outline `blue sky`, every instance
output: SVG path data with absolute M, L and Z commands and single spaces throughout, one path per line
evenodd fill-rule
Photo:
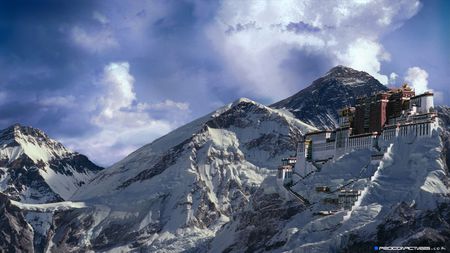
M 16 123 L 38 127 L 74 150 L 84 153 L 100 164 L 107 165 L 119 160 L 132 151 L 175 128 L 240 97 L 247 97 L 266 104 L 280 100 L 300 90 L 334 66 L 340 64 L 366 71 L 388 86 L 399 85 L 406 80 L 419 90 L 434 90 L 438 104 L 450 104 L 450 20 L 446 15 L 450 10 L 449 1 L 382 1 L 292 1 L 215 1 L 197 0 L 175 1 L 5 1 L 0 2 L 0 128 Z

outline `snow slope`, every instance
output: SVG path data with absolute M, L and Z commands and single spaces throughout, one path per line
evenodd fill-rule
M 420 239 L 429 246 L 433 238 L 438 246 L 444 246 L 449 243 L 445 237 L 432 237 L 438 234 L 444 235 L 449 228 L 450 216 L 439 210 L 448 210 L 450 191 L 448 187 L 448 175 L 442 154 L 443 144 L 438 132 L 435 132 L 432 138 L 422 139 L 414 143 L 400 138 L 388 149 L 379 165 L 367 164 L 371 157 L 368 150 L 356 151 L 324 166 L 321 171 L 295 185 L 293 189 L 314 204 L 292 216 L 279 230 L 276 234 L 266 238 L 266 243 L 259 246 L 259 251 L 282 252 L 288 251 L 299 252 L 371 252 L 374 245 L 402 245 L 411 246 Z M 225 229 L 221 231 L 213 242 L 210 253 L 230 248 L 233 252 L 244 252 L 254 245 L 241 237 L 241 231 L 229 228 L 255 226 L 252 222 L 241 224 L 245 221 L 240 218 L 229 223 Z M 324 204 L 322 200 L 332 195 L 315 191 L 316 186 L 329 186 L 332 191 L 351 181 L 355 182 L 344 188 L 363 191 L 351 210 L 343 210 L 329 204 Z M 431 214 L 443 217 L 439 225 L 416 223 Z M 417 220 L 402 220 L 404 210 L 413 213 Z M 314 214 L 325 210 L 337 211 L 327 217 Z M 408 224 L 408 222 L 417 226 L 406 231 L 399 224 Z M 229 239 L 227 244 L 223 244 L 224 233 Z M 445 218 L 448 223 L 442 223 Z M 260 226 L 257 230 L 264 230 Z
M 14 125 L 1 131 L 0 132 L 0 191 L 8 195 L 14 199 L 27 203 L 42 203 L 59 201 L 70 198 L 79 187 L 89 181 L 96 173 L 102 169 L 91 162 L 84 156 L 66 149 L 62 144 L 50 138 L 43 132 L 35 128 Z
M 295 153 L 297 141 L 300 135 L 313 128 L 280 111 L 272 109 L 247 99 L 239 99 L 233 103 L 174 131 L 148 145 L 144 146 L 113 166 L 101 172 L 86 186 L 78 190 L 71 200 L 85 202 L 87 208 L 58 213 L 56 217 L 54 236 L 49 238 L 52 250 L 59 251 L 93 250 L 102 251 L 139 250 L 153 252 L 179 252 L 184 250 L 196 252 L 206 251 L 209 242 L 220 228 L 248 204 L 248 199 L 258 188 L 264 179 L 275 174 L 274 169 L 281 158 Z M 60 240 L 60 238 L 71 238 L 71 240 Z
M 81 158 L 56 148 L 51 142 L 37 139 L 40 133 L 22 134 L 23 139 L 31 138 L 40 141 L 26 141 L 23 148 L 11 148 L 19 145 L 16 137 L 15 129 L 1 132 L 3 158 L 0 167 L 0 187 L 5 194 L 0 193 L 0 233 L 8 236 L 0 237 L 0 249 L 9 252 L 294 252 L 373 252 L 373 245 L 444 245 L 450 248 L 450 210 L 448 186 L 448 157 L 450 144 L 448 132 L 436 132 L 432 138 L 415 143 L 400 139 L 390 147 L 379 164 L 369 163 L 370 155 L 368 150 L 355 151 L 325 165 L 320 171 L 297 183 L 292 189 L 313 203 L 307 207 L 278 183 L 274 171 L 283 157 L 294 154 L 300 136 L 314 128 L 297 119 L 301 118 L 320 127 L 332 127 L 335 122 L 336 111 L 342 105 L 351 104 L 357 96 L 386 88 L 367 74 L 340 66 L 332 70 L 303 91 L 269 108 L 247 99 L 241 99 L 178 129 L 137 150 L 110 168 L 101 171 L 90 181 L 80 187 L 75 187 L 69 176 L 83 177 L 75 173 L 84 174 Z M 328 186 L 331 190 L 348 189 L 360 190 L 362 194 L 351 210 L 338 210 L 335 204 L 323 203 L 323 199 L 337 196 L 314 191 L 316 186 Z M 449 108 L 440 108 L 439 114 L 448 116 Z M 333 211 L 331 215 L 316 215 L 321 211 Z M 34 156 L 39 148 L 45 148 L 41 156 Z M 41 203 L 61 200 L 61 203 Z

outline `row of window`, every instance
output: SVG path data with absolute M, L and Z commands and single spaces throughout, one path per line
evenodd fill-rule
M 394 129 L 390 129 L 388 130 L 384 130 L 383 133 L 383 139 L 385 140 L 389 140 L 395 137 L 396 135 L 396 130 Z
M 349 139 L 348 144 L 349 147 L 371 147 L 372 145 L 372 138 L 370 137 L 363 137 L 361 138 L 353 138 Z
M 314 152 L 330 150 L 334 150 L 335 148 L 335 142 L 328 142 L 324 143 L 319 143 L 317 144 L 313 143 L 313 148 L 312 146 L 313 152 Z
M 412 134 L 417 136 L 428 135 L 429 135 L 430 131 L 430 124 L 413 124 L 415 125 L 401 126 L 400 128 L 399 135 L 401 136 L 405 136 L 409 134 L 411 135 Z
M 418 136 L 429 135 L 431 131 L 430 124 L 428 123 L 425 123 L 421 124 L 417 124 L 405 126 L 401 126 L 399 132 L 399 136 L 414 135 Z M 395 137 L 396 135 L 395 129 L 391 129 L 389 130 L 385 130 L 383 133 L 383 139 L 385 140 L 389 140 Z

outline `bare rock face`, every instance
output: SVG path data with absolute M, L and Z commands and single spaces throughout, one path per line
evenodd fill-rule
M 11 253 L 20 252 L 34 252 L 33 239 L 33 230 L 28 224 L 21 210 L 17 207 L 13 206 L 6 195 L 0 192 L 0 251 L 5 252 Z
M 290 97 L 271 105 L 272 108 L 282 109 L 286 109 L 295 115 L 299 119 L 304 122 L 319 128 L 331 129 L 337 126 L 338 110 L 346 106 L 355 105 L 357 97 L 365 96 L 369 96 L 374 93 L 387 90 L 387 87 L 383 85 L 377 80 L 366 72 L 359 71 L 343 66 L 338 66 L 333 68 L 324 76 L 314 81 L 311 85 Z

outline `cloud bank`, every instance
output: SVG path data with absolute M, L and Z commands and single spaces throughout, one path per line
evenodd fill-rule
M 4 127 L 16 122 L 41 128 L 73 149 L 85 153 L 101 164 L 111 164 L 130 152 L 181 125 L 240 97 L 247 97 L 268 104 L 294 94 L 336 65 L 340 64 L 366 71 L 385 84 L 398 85 L 398 73 L 404 73 L 409 66 L 413 70 L 405 76 L 417 90 L 427 88 L 426 82 L 433 76 L 427 66 L 409 62 L 406 68 L 384 70 L 391 60 L 391 53 L 383 44 L 383 38 L 395 32 L 421 9 L 419 0 L 391 1 L 386 0 L 372 1 L 355 0 L 341 1 L 286 0 L 268 1 L 251 0 L 245 1 L 205 1 L 201 0 L 124 2 L 112 0 L 107 3 L 94 1 L 81 1 L 75 4 L 44 2 L 28 4 L 27 9 L 14 1 L 0 2 L 0 23 L 9 24 L 0 30 L 10 39 L 0 41 L 0 125 Z M 419 71 L 412 66 L 422 66 Z
M 331 67 L 340 64 L 368 72 L 384 84 L 388 83 L 388 76 L 381 72 L 381 63 L 390 60 L 390 55 L 379 41 L 382 36 L 396 29 L 406 20 L 416 14 L 420 6 L 419 1 L 343 1 L 335 2 L 313 1 L 226 1 L 222 2 L 215 22 L 209 26 L 207 33 L 224 60 L 229 71 L 241 81 L 238 85 L 244 92 L 266 97 L 279 99 L 287 96 L 298 89 L 299 82 L 306 84 L 311 81 L 310 73 L 317 77 Z

